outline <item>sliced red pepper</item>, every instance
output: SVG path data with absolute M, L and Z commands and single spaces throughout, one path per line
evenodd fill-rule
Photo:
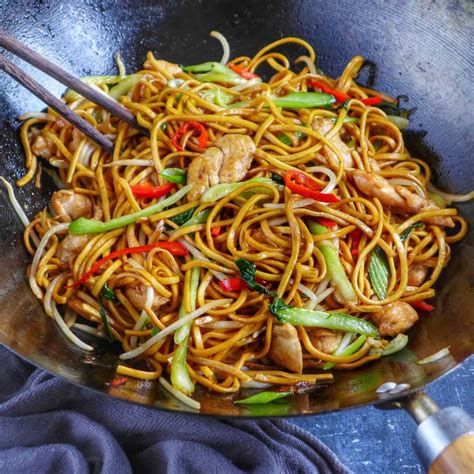
M 222 229 L 219 227 L 213 227 L 211 230 L 211 234 L 213 237 L 217 237 L 222 234 Z
M 374 96 L 376 97 L 372 97 L 360 100 L 366 105 L 376 105 L 382 102 L 383 101 L 381 97 L 380 97 Z
M 228 67 L 245 79 L 249 80 L 252 79 L 261 77 L 256 74 L 249 71 L 242 66 L 241 66 L 234 64 L 230 64 Z
M 163 185 L 159 186 L 153 186 L 148 183 L 136 184 L 138 185 L 131 186 L 131 191 L 135 197 L 144 198 L 158 198 L 168 194 L 174 189 L 175 185 L 172 183 L 167 183 Z
M 123 378 L 118 378 L 111 381 L 110 384 L 110 385 L 115 387 L 118 386 L 124 385 L 128 380 L 128 377 L 121 377 Z
M 238 277 L 232 277 L 234 278 L 230 278 L 220 281 L 219 286 L 222 291 L 228 292 L 233 291 L 237 291 L 245 289 L 248 287 L 247 283 L 240 278 Z
M 284 181 L 287 188 L 291 190 L 291 191 L 304 197 L 310 198 L 320 202 L 333 203 L 340 202 L 340 199 L 335 195 L 331 193 L 323 193 L 319 192 L 322 187 L 313 179 L 303 173 L 293 170 L 288 170 L 284 176 Z
M 362 231 L 359 229 L 355 229 L 355 230 L 351 232 L 352 241 L 351 254 L 352 256 L 356 257 L 359 253 L 358 249 L 359 245 L 362 235 Z
M 68 287 L 77 288 L 90 278 L 95 273 L 107 262 L 121 256 L 131 254 L 147 252 L 155 248 L 161 248 L 168 251 L 175 256 L 183 256 L 188 255 L 188 251 L 180 242 L 157 242 L 157 243 L 140 246 L 121 249 L 113 252 L 99 260 L 85 273 L 84 273 L 80 279 Z
M 420 310 L 421 311 L 429 312 L 434 310 L 435 307 L 432 305 L 423 300 L 419 300 L 417 301 L 413 301 L 409 303 L 415 308 Z
M 309 82 L 309 83 L 311 87 L 319 89 L 328 94 L 332 95 L 336 98 L 337 102 L 343 102 L 351 97 L 347 94 L 333 89 L 328 86 L 325 83 L 312 79 Z
M 198 139 L 198 143 L 199 147 L 203 149 L 207 148 L 208 144 L 208 134 L 206 128 L 200 123 L 196 121 L 188 121 L 181 125 L 178 130 L 171 138 L 171 144 L 179 151 L 183 151 L 183 147 L 181 146 L 180 141 L 184 134 L 190 130 L 195 130 L 199 132 Z
M 338 225 L 337 224 L 335 221 L 326 218 L 320 217 L 316 217 L 318 218 L 313 218 L 316 222 L 328 228 L 332 228 Z

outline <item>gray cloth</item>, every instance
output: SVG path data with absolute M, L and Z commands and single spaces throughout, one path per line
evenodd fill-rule
M 136 472 L 205 473 L 231 473 L 244 472 L 267 473 L 349 473 L 328 447 L 308 433 L 285 421 L 264 421 L 222 420 L 212 418 L 167 413 L 109 398 L 72 385 L 61 379 L 31 366 L 0 345 L 1 382 L 0 387 L 0 473 L 111 473 L 116 474 Z

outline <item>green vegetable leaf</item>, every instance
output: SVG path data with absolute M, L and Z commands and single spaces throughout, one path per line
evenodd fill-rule
M 201 64 L 183 67 L 184 71 L 194 73 L 202 73 L 200 74 L 194 74 L 194 77 L 201 82 L 217 82 L 235 85 L 247 82 L 248 81 L 226 66 L 217 62 L 207 62 Z
M 206 190 L 201 197 L 201 202 L 214 202 L 226 196 L 234 191 L 239 188 L 249 183 L 258 183 L 269 184 L 275 186 L 275 182 L 270 179 L 261 177 L 257 177 L 249 180 L 240 182 L 232 183 L 228 183 L 218 184 Z M 263 188 L 258 188 L 257 186 L 256 190 L 262 190 L 262 192 L 270 192 Z
M 292 395 L 292 392 L 280 392 L 264 391 L 251 396 L 244 399 L 238 400 L 233 403 L 238 404 L 264 404 L 272 402 L 275 400 L 287 397 Z
M 291 92 L 285 96 L 282 96 L 273 98 L 273 101 L 276 106 L 291 109 L 307 108 L 324 107 L 329 106 L 337 100 L 332 95 L 320 92 Z
M 102 289 L 101 291 L 104 298 L 111 301 L 118 301 L 118 300 L 113 290 L 109 288 L 107 284 L 105 284 Z
M 207 222 L 208 217 L 211 211 L 211 209 L 206 209 L 193 216 L 180 227 L 186 227 L 199 224 L 203 224 Z
M 127 94 L 140 80 L 143 77 L 139 74 L 131 74 L 133 75 L 126 76 L 119 81 L 116 85 L 109 90 L 109 95 L 113 98 L 117 100 L 122 96 Z
M 176 224 L 176 225 L 181 226 L 189 220 L 192 216 L 197 207 L 194 207 L 180 214 L 174 216 L 169 219 Z
M 399 236 L 401 241 L 403 241 L 407 239 L 415 229 L 420 229 L 424 227 L 424 224 L 420 222 L 416 222 L 418 223 L 413 224 L 410 226 Z
M 180 184 L 184 184 L 186 181 L 186 172 L 183 170 L 179 168 L 166 168 L 160 172 L 160 176 L 161 176 L 168 181 L 173 183 Z
M 248 285 L 250 289 L 269 296 L 276 296 L 276 294 L 262 285 L 258 284 L 255 280 L 256 276 L 256 265 L 252 262 L 249 261 L 242 258 L 238 258 L 235 262 L 240 271 L 240 275 L 241 279 L 245 281 Z
M 108 340 L 111 342 L 113 341 L 113 337 L 110 328 L 109 321 L 109 317 L 107 312 L 103 304 L 101 295 L 98 300 L 99 306 L 99 313 L 101 317 L 103 324 L 105 334 Z
M 344 349 L 339 352 L 336 348 L 334 355 L 344 357 L 349 356 L 353 354 L 359 350 L 365 342 L 368 336 L 365 335 L 361 335 L 350 344 Z M 327 370 L 333 368 L 336 364 L 332 362 L 328 362 L 323 366 L 323 370 Z
M 284 180 L 282 176 L 276 173 L 271 173 L 271 180 L 280 185 L 284 185 Z
M 282 298 L 276 297 L 272 302 L 269 307 L 269 308 L 272 313 L 272 314 L 277 315 L 283 310 L 291 308 L 290 307 L 290 306 L 286 304 Z M 277 318 L 278 320 L 278 315 Z
M 385 348 L 385 349 L 382 353 L 383 357 L 400 351 L 401 350 L 407 345 L 408 341 L 408 336 L 404 334 L 398 334 L 395 338 L 391 340 Z
M 286 135 L 282 133 L 277 136 L 278 140 L 279 140 L 283 143 L 288 146 L 292 146 L 292 142 L 290 138 Z
M 389 267 L 386 255 L 380 247 L 376 247 L 371 253 L 368 271 L 369 279 L 373 289 L 380 299 L 384 299 L 386 295 L 390 273 L 390 267 Z
M 154 326 L 151 330 L 151 335 L 154 336 L 159 333 L 159 329 L 155 327 Z

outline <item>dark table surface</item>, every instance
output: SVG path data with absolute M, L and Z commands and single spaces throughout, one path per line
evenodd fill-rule
M 407 413 L 402 410 L 385 411 L 371 406 L 322 415 L 290 419 L 292 422 L 309 431 L 329 446 L 351 470 L 357 473 L 419 473 L 424 472 L 412 447 L 411 441 L 416 425 Z M 458 405 L 474 416 L 474 357 L 472 357 L 459 368 L 428 386 L 427 392 L 440 407 Z

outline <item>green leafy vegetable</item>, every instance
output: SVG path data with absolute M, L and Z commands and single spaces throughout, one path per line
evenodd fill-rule
M 245 414 L 253 417 L 262 416 L 268 417 L 275 416 L 280 416 L 284 415 L 291 414 L 293 405 L 288 399 L 280 399 L 273 402 L 265 404 L 245 404 L 241 407 L 245 409 Z
M 184 184 L 186 181 L 186 172 L 183 170 L 179 168 L 165 168 L 160 172 L 160 176 L 161 176 L 168 181 L 173 183 L 180 184 Z
M 334 103 L 336 99 L 332 95 L 319 92 L 291 92 L 285 96 L 277 97 L 273 98 L 273 101 L 276 106 L 291 109 L 308 108 L 323 107 L 328 106 Z
M 371 253 L 368 271 L 369 279 L 373 289 L 380 299 L 384 299 L 386 295 L 390 273 L 390 268 L 385 254 L 380 247 L 376 247 Z
M 347 116 L 343 119 L 343 123 L 359 123 L 360 121 L 361 120 L 357 117 L 347 117 Z M 331 122 L 336 123 L 337 119 L 338 118 L 330 118 Z
M 252 262 L 249 261 L 242 258 L 238 258 L 235 262 L 240 271 L 240 275 L 241 279 L 245 281 L 248 285 L 251 290 L 256 291 L 262 294 L 269 296 L 276 296 L 276 294 L 264 286 L 260 284 L 256 283 L 256 265 Z
M 385 356 L 398 352 L 404 348 L 407 345 L 408 341 L 408 336 L 403 334 L 398 334 L 395 338 L 390 341 L 383 352 L 382 353 L 383 356 Z
M 190 290 L 189 288 L 190 294 L 191 310 L 193 311 L 196 309 L 197 295 L 199 285 L 200 275 L 200 270 L 198 266 L 192 269 L 191 273 Z M 192 321 L 190 323 L 180 327 L 175 333 L 174 338 L 174 342 L 178 344 L 182 343 L 188 336 L 192 326 Z M 178 318 L 183 318 L 186 314 L 184 309 L 184 305 L 182 303 L 179 313 Z
M 362 334 L 369 336 L 377 336 L 378 332 L 374 325 L 364 319 L 358 318 L 342 313 L 330 313 L 322 311 L 310 310 L 302 308 L 298 308 L 279 306 L 272 303 L 270 309 L 280 322 L 287 322 L 293 325 L 298 325 L 312 327 L 318 327 L 337 330 L 346 331 Z
M 209 102 L 222 107 L 226 107 L 235 97 L 231 94 L 227 93 L 223 91 L 219 88 L 215 88 L 210 90 L 200 91 L 198 95 L 208 102 Z
M 356 339 L 344 349 L 338 352 L 337 348 L 334 354 L 335 355 L 343 357 L 349 356 L 353 354 L 359 350 L 365 342 L 367 338 L 367 336 L 363 334 Z M 336 364 L 332 362 L 327 362 L 323 367 L 324 370 L 332 369 Z
M 271 180 L 280 185 L 284 186 L 284 180 L 283 176 L 280 175 L 276 173 L 271 173 Z
M 290 138 L 287 135 L 283 134 L 279 134 L 277 137 L 281 142 L 288 146 L 292 146 L 292 142 Z
M 170 220 L 176 224 L 176 225 L 181 226 L 185 223 L 191 218 L 195 211 L 197 207 L 195 207 L 183 212 L 170 218 Z
M 183 67 L 184 71 L 193 73 L 194 77 L 201 82 L 217 82 L 226 84 L 237 85 L 248 81 L 226 66 L 217 62 L 206 62 L 201 64 Z M 200 74 L 194 74 L 196 73 L 202 73 Z
M 111 301 L 118 301 L 118 300 L 113 290 L 109 288 L 107 284 L 104 284 L 104 285 L 101 291 L 104 298 Z
M 415 229 L 419 229 L 424 227 L 424 224 L 418 222 L 414 224 L 413 224 L 410 226 L 399 236 L 401 241 L 403 241 L 407 239 Z
M 328 272 L 332 282 L 339 290 L 342 296 L 346 301 L 354 303 L 358 301 L 357 296 L 349 279 L 345 272 L 339 257 L 339 252 L 331 240 L 323 240 L 318 243 L 318 247 L 323 255 L 325 260 Z M 311 232 L 316 235 L 321 235 L 328 232 L 328 228 L 310 220 L 308 226 Z
M 99 313 L 103 322 L 104 332 L 108 340 L 111 342 L 113 341 L 113 337 L 110 328 L 109 321 L 109 317 L 107 312 L 103 304 L 102 297 L 103 296 L 99 296 L 98 302 L 99 304 Z
M 81 78 L 81 81 L 88 85 L 92 86 L 96 86 L 100 84 L 115 84 L 121 80 L 121 76 L 109 75 L 102 76 L 85 76 Z M 71 101 L 76 100 L 82 97 L 82 96 L 73 90 L 68 88 L 64 95 L 64 99 Z
M 180 227 L 186 227 L 199 224 L 203 224 L 207 222 L 208 217 L 211 211 L 211 209 L 206 209 L 193 216 Z
M 159 329 L 155 327 L 154 326 L 151 330 L 151 335 L 154 336 L 159 333 Z
M 69 232 L 74 235 L 78 235 L 96 233 L 101 233 L 124 227 L 137 221 L 138 219 L 151 216 L 174 204 L 185 196 L 190 190 L 192 186 L 188 185 L 182 188 L 178 191 L 162 201 L 136 212 L 127 215 L 112 219 L 106 222 L 99 221 L 82 217 L 78 218 L 69 225 Z
M 113 87 L 109 91 L 109 95 L 113 98 L 117 100 L 122 96 L 127 94 L 140 80 L 143 77 L 139 74 L 133 74 L 124 77 Z
M 249 183 L 258 183 L 269 184 L 275 187 L 275 182 L 268 178 L 253 178 L 249 180 L 245 181 L 228 184 L 220 184 L 213 186 L 204 192 L 204 193 L 201 197 L 201 202 L 214 202 L 226 196 L 237 189 Z M 269 192 L 264 188 L 256 188 L 257 191 Z
M 387 118 L 400 129 L 404 129 L 408 127 L 409 125 L 409 121 L 408 119 L 404 117 L 391 115 L 387 115 Z
M 248 397 L 234 402 L 236 404 L 266 404 L 278 399 L 284 398 L 292 395 L 292 392 L 280 392 L 264 391 Z

